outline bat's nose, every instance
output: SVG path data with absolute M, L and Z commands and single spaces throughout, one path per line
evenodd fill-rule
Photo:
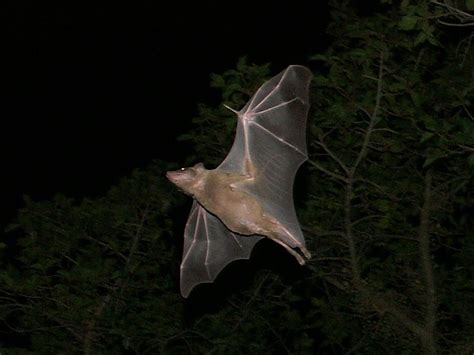
M 172 171 L 167 171 L 165 175 L 166 175 L 166 177 L 168 180 L 172 181 L 173 173 Z
M 180 171 L 167 171 L 166 174 L 167 179 L 171 182 L 175 184 L 176 184 L 180 177 Z

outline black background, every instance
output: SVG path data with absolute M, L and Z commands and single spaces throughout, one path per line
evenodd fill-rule
M 259 64 L 271 62 L 274 74 L 290 64 L 307 64 L 309 56 L 325 49 L 328 40 L 324 33 L 330 12 L 324 1 L 300 2 L 257 2 L 253 3 L 213 1 L 183 2 L 140 1 L 121 4 L 71 2 L 7 1 L 2 6 L 1 19 L 6 37 L 2 42 L 1 98 L 0 141 L 2 181 L 0 222 L 2 229 L 11 220 L 22 203 L 22 193 L 37 199 L 47 199 L 59 192 L 75 198 L 99 196 L 133 169 L 143 167 L 155 159 L 181 162 L 190 148 L 176 141 L 176 136 L 187 130 L 190 119 L 195 115 L 198 102 L 219 104 L 219 95 L 209 87 L 209 77 L 212 72 L 220 73 L 234 67 L 239 57 L 247 54 L 249 61 Z

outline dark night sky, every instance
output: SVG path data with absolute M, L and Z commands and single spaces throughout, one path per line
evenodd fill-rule
M 197 102 L 218 103 L 216 93 L 209 88 L 209 75 L 213 72 L 222 72 L 233 67 L 240 56 L 247 55 L 252 63 L 272 62 L 275 73 L 290 64 L 306 64 L 308 56 L 324 49 L 327 41 L 324 32 L 329 15 L 325 1 L 257 2 L 247 5 L 242 2 L 207 1 L 166 3 L 152 0 L 109 5 L 99 2 L 89 5 L 84 2 L 48 2 L 12 0 L 3 2 L 0 21 L 6 27 L 6 37 L 1 43 L 4 62 L 1 72 L 1 126 L 2 212 L 0 223 L 2 230 L 21 204 L 21 194 L 29 194 L 35 199 L 46 199 L 58 192 L 74 197 L 99 196 L 134 168 L 145 167 L 153 158 L 182 161 L 186 149 L 174 140 L 196 112 Z

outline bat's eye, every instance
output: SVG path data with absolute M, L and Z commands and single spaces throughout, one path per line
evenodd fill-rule
M 186 169 L 184 168 L 179 169 L 182 171 L 183 171 Z

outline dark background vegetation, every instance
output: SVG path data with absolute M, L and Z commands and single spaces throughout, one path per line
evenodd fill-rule
M 269 4 L 174 3 L 164 8 L 152 1 L 127 6 L 43 4 L 25 1 L 4 3 L 6 60 L 2 84 L 2 177 L 2 238 L 0 245 L 0 349 L 5 352 L 160 353 L 442 353 L 472 353 L 474 349 L 474 239 L 472 218 L 474 211 L 473 1 L 403 1 L 341 1 Z M 235 119 L 220 103 L 239 108 L 265 79 L 293 63 L 309 65 L 315 75 L 311 91 L 312 107 L 307 123 L 310 158 L 299 173 L 295 186 L 295 204 L 313 259 L 302 268 L 282 249 L 268 241 L 259 242 L 250 261 L 233 262 L 212 284 L 198 286 L 187 301 L 179 296 L 179 267 L 183 228 L 191 202 L 172 188 L 163 176 L 166 170 L 201 161 L 214 167 L 225 155 L 233 139 Z

